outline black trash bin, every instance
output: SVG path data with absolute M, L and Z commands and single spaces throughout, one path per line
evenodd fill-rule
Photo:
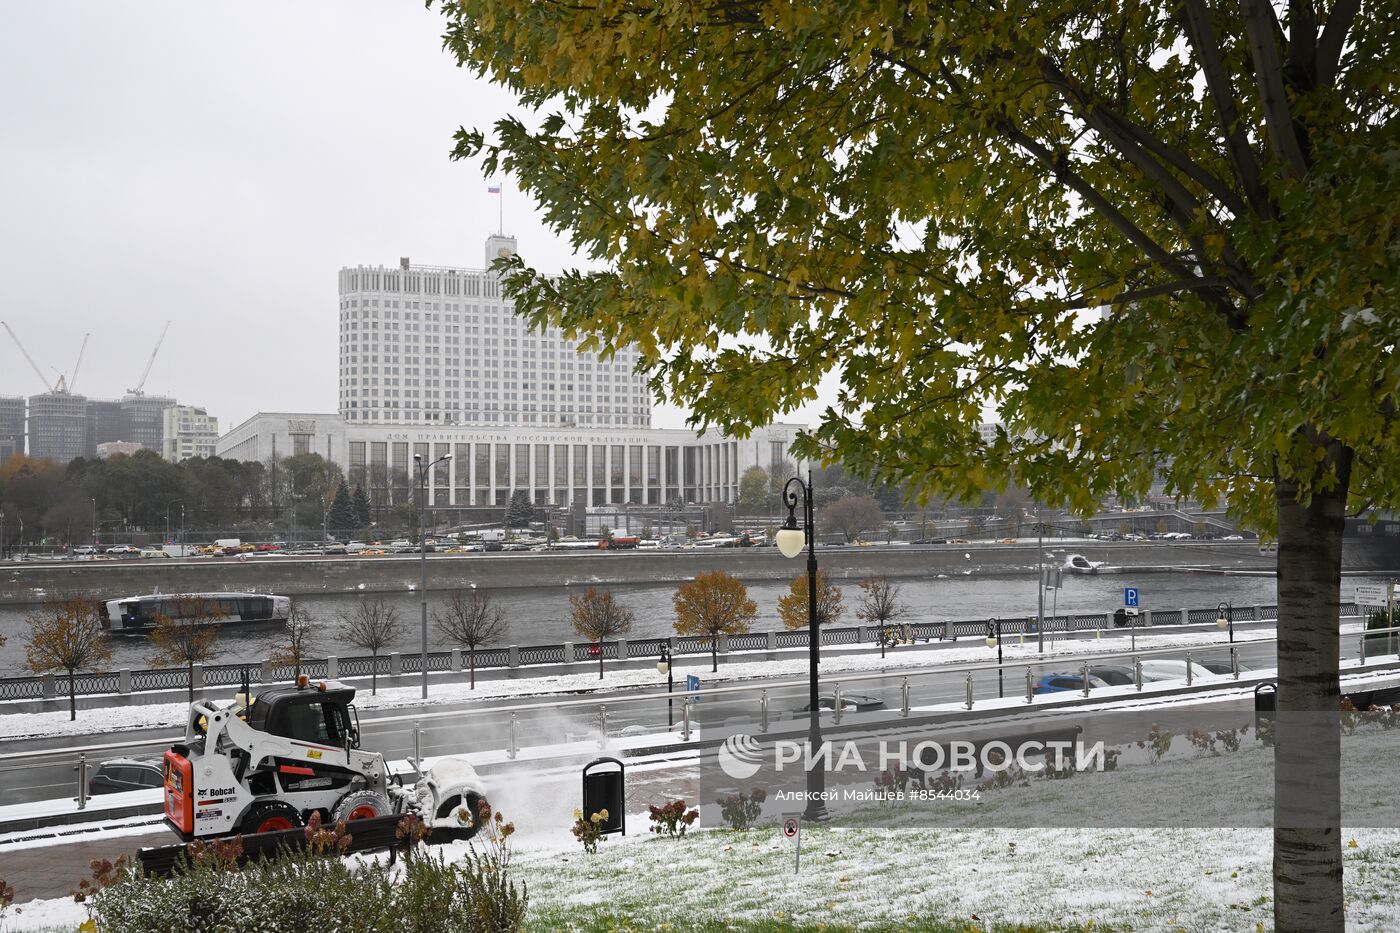
M 1256 735 L 1262 740 L 1272 743 L 1272 730 L 1277 704 L 1277 685 L 1273 682 L 1262 682 L 1254 687 L 1254 701 L 1256 720 Z
M 607 810 L 608 817 L 602 824 L 602 834 L 619 833 L 625 835 L 625 810 L 624 765 L 618 758 L 601 757 L 584 765 L 582 777 L 583 814 L 585 820 L 595 813 Z M 605 765 L 614 765 L 616 770 L 593 770 Z
M 1113 623 L 1115 627 L 1126 627 L 1128 624 L 1128 616 L 1125 608 L 1118 608 L 1113 615 Z

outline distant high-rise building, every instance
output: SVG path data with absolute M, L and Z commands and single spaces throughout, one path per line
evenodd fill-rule
M 120 400 L 120 439 L 141 444 L 146 449 L 161 453 L 163 448 L 164 430 L 163 411 L 178 404 L 175 399 L 161 396 L 128 395 Z
M 204 408 L 175 405 L 163 410 L 163 456 L 166 460 L 177 463 L 190 458 L 214 456 L 219 434 L 217 418 L 209 416 Z
M 88 399 L 86 407 L 87 437 L 85 456 L 91 457 L 98 456 L 99 445 L 122 440 L 121 404 L 119 400 Z
M 0 463 L 4 462 L 11 455 L 25 452 L 25 442 L 26 400 L 21 396 L 0 396 Z
M 50 392 L 28 397 L 28 452 L 31 457 L 49 459 L 65 464 L 87 453 L 87 422 L 86 413 L 87 401 L 84 397 L 64 392 Z
M 639 354 L 629 347 L 607 361 L 594 352 L 578 352 L 578 341 L 566 339 L 560 330 L 533 331 L 513 312 L 513 303 L 502 295 L 499 277 L 487 270 L 415 265 L 403 257 L 397 267 L 350 266 L 340 271 L 340 411 L 349 424 L 463 425 L 565 427 L 649 428 L 652 401 L 644 376 L 633 371 Z M 486 262 L 515 253 L 516 240 L 495 234 L 486 240 Z

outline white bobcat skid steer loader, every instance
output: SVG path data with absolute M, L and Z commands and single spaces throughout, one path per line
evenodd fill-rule
M 426 769 L 416 784 L 405 786 L 388 771 L 382 754 L 359 750 L 358 719 L 353 706 L 354 688 L 333 681 L 310 685 L 303 676 L 296 685 L 266 687 L 248 704 L 246 686 L 235 702 L 221 708 L 205 702 L 192 703 L 184 742 L 169 749 L 164 756 L 166 822 L 186 840 L 234 834 L 269 832 L 300 827 L 317 811 L 326 824 L 409 812 L 417 814 L 430 826 L 454 830 L 456 839 L 472 835 L 484 790 L 471 764 L 461 757 L 440 758 L 433 769 Z

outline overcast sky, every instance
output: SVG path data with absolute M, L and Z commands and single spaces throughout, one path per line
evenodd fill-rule
M 477 165 L 448 161 L 457 126 L 487 126 L 514 106 L 509 95 L 454 67 L 440 45 L 440 17 L 413 0 L 335 0 L 214 4 L 148 0 L 8 3 L 0 43 L 0 270 L 0 312 L 50 379 L 72 370 L 84 332 L 92 334 L 75 389 L 88 397 L 117 398 L 137 383 L 165 320 L 173 322 L 144 389 L 208 408 L 225 431 L 257 411 L 335 411 L 337 403 L 337 271 L 344 265 L 413 262 L 481 268 L 485 237 L 497 227 L 497 203 Z M 567 242 L 548 232 L 508 178 L 503 178 L 506 231 L 518 237 L 521 254 L 540 269 L 555 270 L 575 264 Z M 44 388 L 7 335 L 0 333 L 0 394 L 35 394 Z M 682 426 L 683 412 L 657 408 L 653 422 L 660 427 Z

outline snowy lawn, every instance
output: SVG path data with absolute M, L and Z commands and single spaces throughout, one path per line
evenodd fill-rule
M 707 831 L 675 841 L 657 838 L 609 839 L 596 854 L 528 855 L 522 858 L 522 877 L 530 886 L 532 926 L 540 929 L 583 928 L 680 929 L 800 925 L 851 928 L 984 929 L 1010 928 L 1222 931 L 1271 929 L 1270 830 L 879 830 L 805 827 L 801 874 L 793 873 L 793 848 L 771 828 L 746 832 Z M 1348 831 L 1345 852 L 1349 931 L 1382 931 L 1400 928 L 1400 909 L 1391 893 L 1400 879 L 1400 831 Z
M 578 673 L 507 680 L 480 681 L 473 691 L 466 682 L 432 684 L 430 706 L 479 700 L 560 696 L 624 688 L 658 689 L 655 670 L 608 670 L 600 680 L 595 667 L 580 661 Z M 0 738 L 106 734 L 125 729 L 183 727 L 189 706 L 183 703 L 125 705 L 79 711 L 79 719 L 70 722 L 67 710 L 37 713 L 0 713 Z M 866 655 L 826 655 L 822 661 L 823 676 L 930 669 L 943 665 L 996 660 L 979 638 L 960 646 L 916 653 L 893 653 L 883 660 L 873 650 Z M 723 662 L 718 673 L 701 672 L 702 683 L 710 685 L 760 678 L 806 678 L 808 661 L 804 658 Z M 381 689 L 376 696 L 357 683 L 356 707 L 361 711 L 418 708 L 423 705 L 419 685 Z M 1067 658 L 1077 655 L 1130 650 L 1131 640 L 1126 635 L 1047 642 L 1046 659 Z M 1183 633 L 1137 637 L 1138 649 L 1206 646 L 1228 652 L 1218 632 Z M 1007 666 L 1038 661 L 1033 635 L 1022 644 L 1010 635 L 1002 643 Z M 1272 631 L 1236 632 L 1237 644 L 1272 637 Z M 235 688 L 228 688 L 226 699 L 231 700 Z
M 1258 931 L 1272 929 L 1269 830 L 880 830 L 803 826 L 802 873 L 793 873 L 793 848 L 771 828 L 742 832 L 703 830 L 678 841 L 642 835 L 608 839 L 592 857 L 579 850 L 530 852 L 518 856 L 519 877 L 530 887 L 530 930 L 730 930 L 844 929 L 1007 930 Z M 1400 907 L 1392 893 L 1400 879 L 1400 831 L 1355 830 L 1344 833 L 1348 930 L 1359 933 L 1400 929 Z M 5 931 L 74 929 L 87 915 L 68 898 L 27 903 L 1 926 Z

